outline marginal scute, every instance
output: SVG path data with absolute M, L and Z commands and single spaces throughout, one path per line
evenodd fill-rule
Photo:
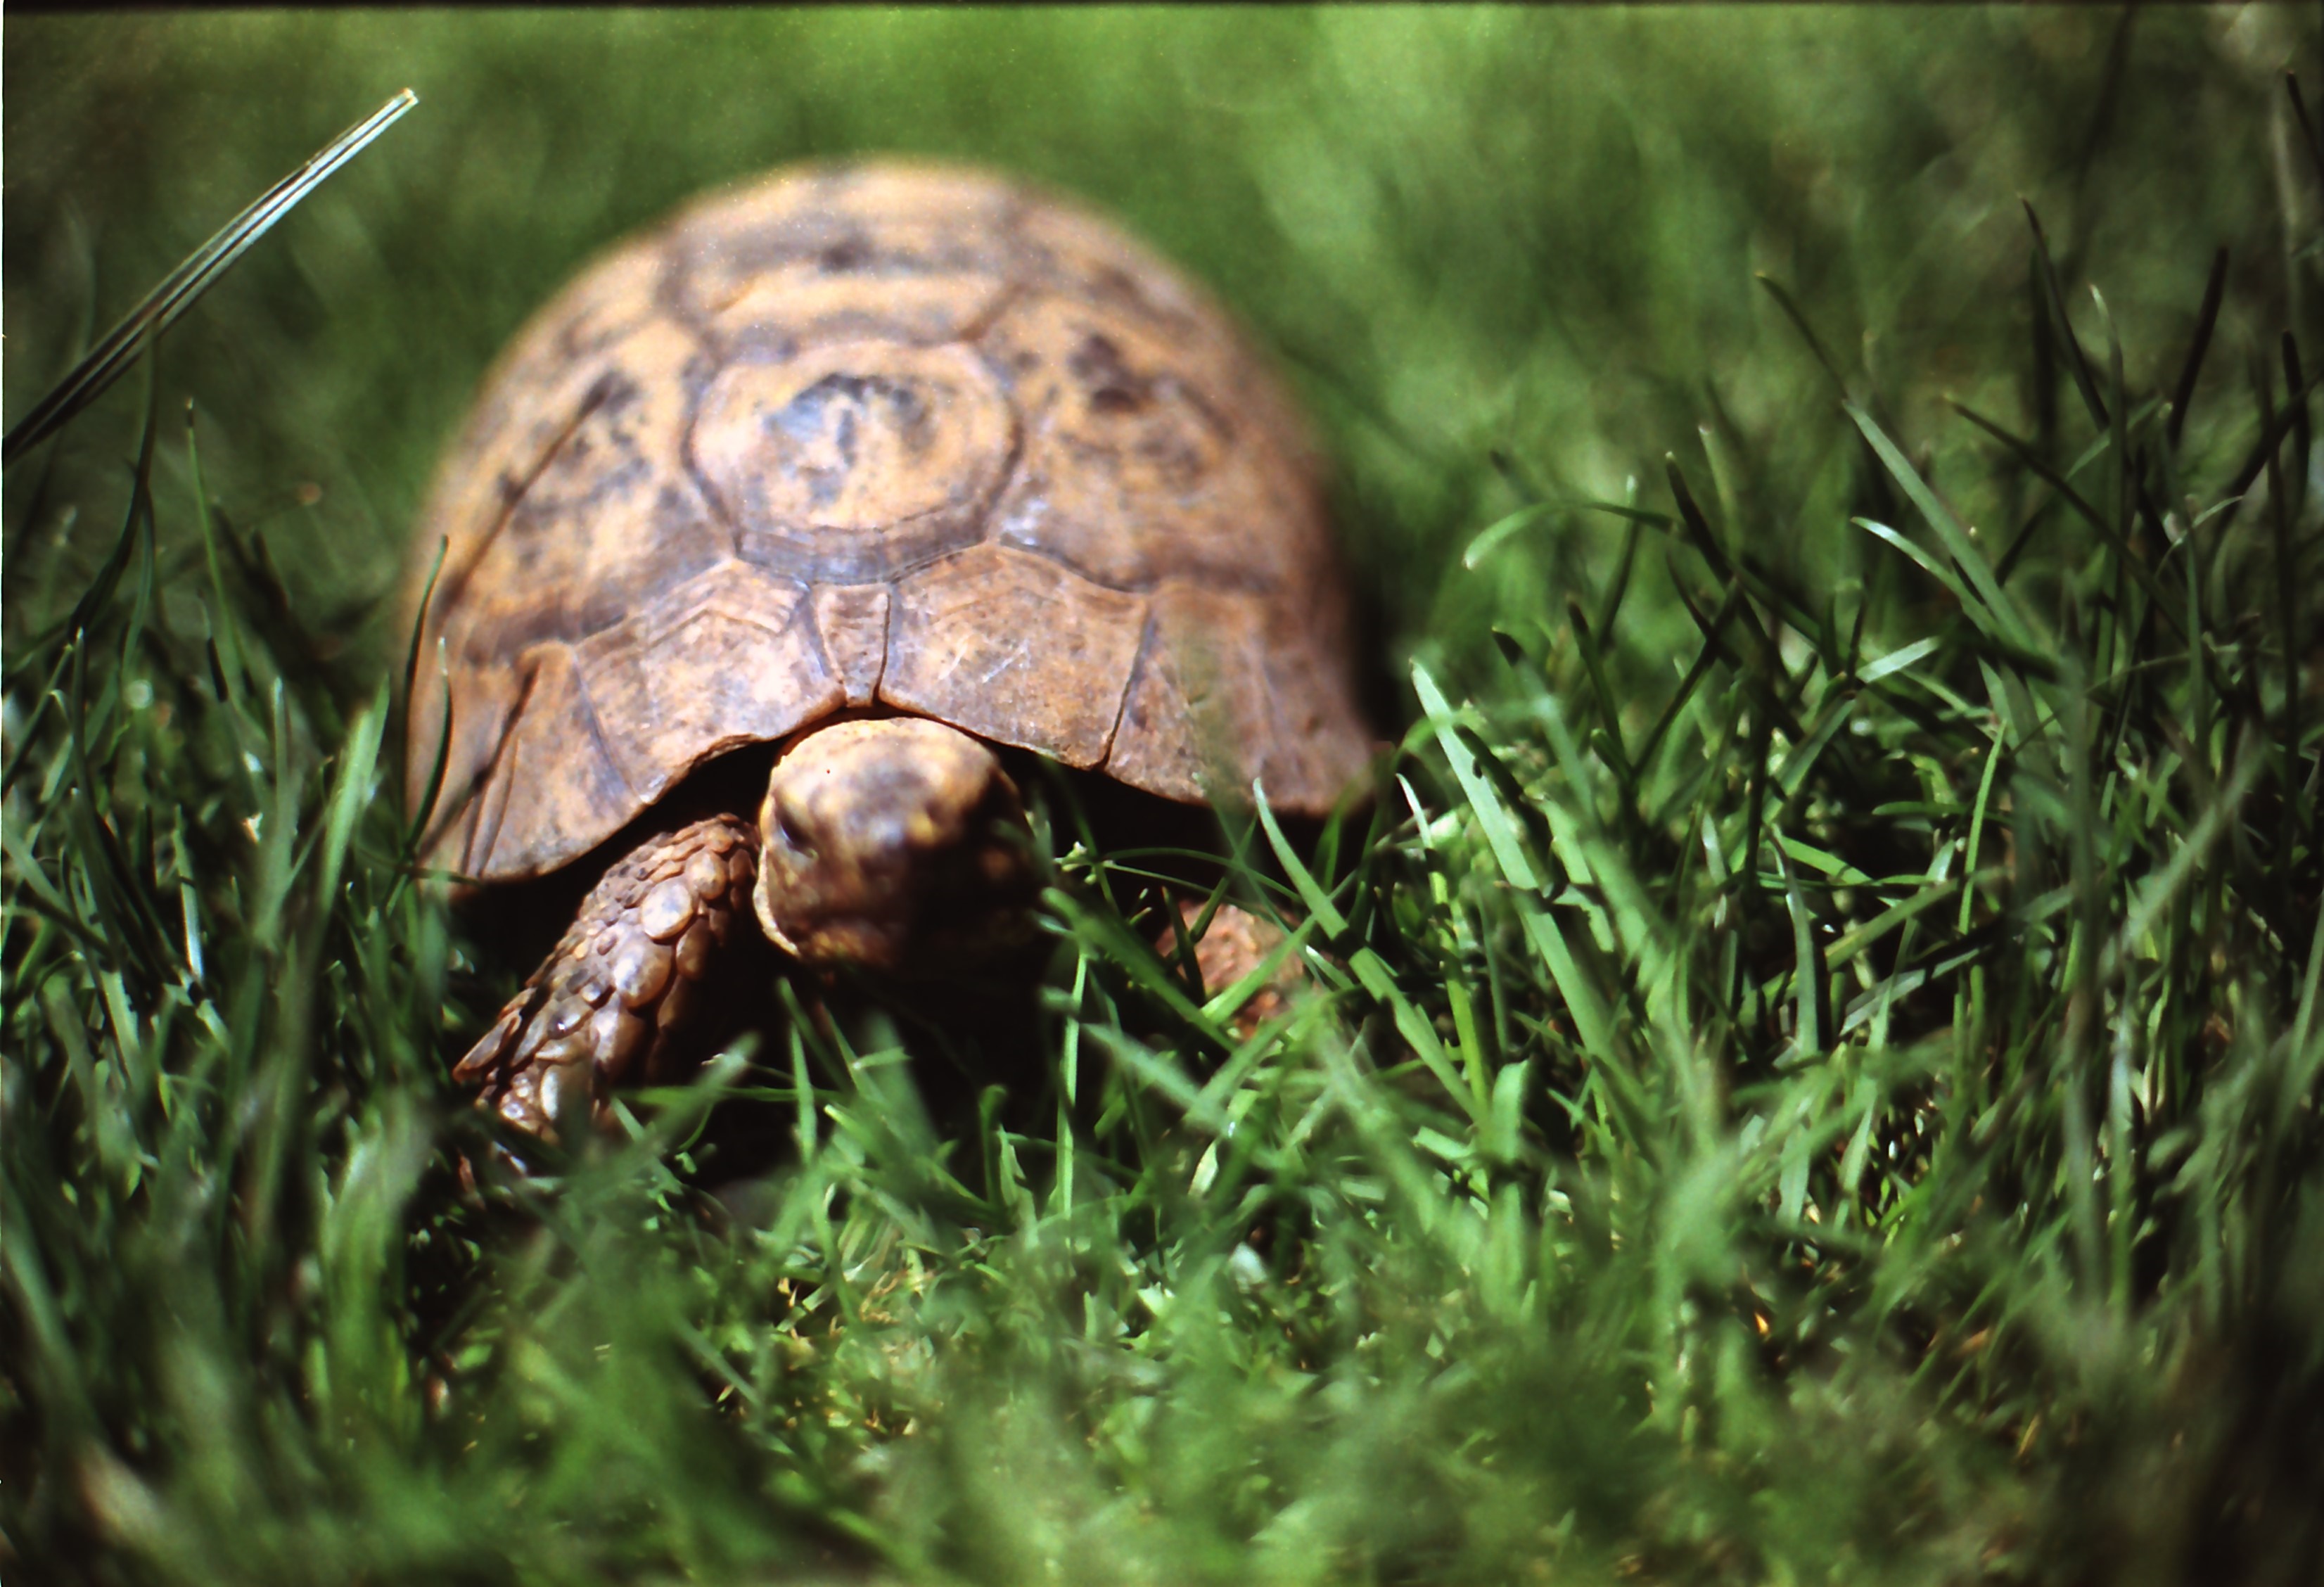
M 1241 763 L 1222 722 L 1213 722 L 1209 732 L 1199 732 L 1196 719 L 1168 658 L 1158 653 L 1149 635 L 1139 656 L 1104 767 L 1108 774 L 1133 787 L 1186 802 L 1229 796 L 1241 782 Z
M 728 560 L 671 591 L 653 607 L 586 641 L 576 649 L 613 755 L 642 803 L 651 801 L 679 776 L 708 756 L 745 743 L 775 739 L 842 706 L 845 696 L 816 641 L 803 588 L 740 562 Z
M 440 747 L 443 761 L 435 810 L 430 813 L 430 830 L 441 832 L 462 817 L 473 817 L 478 785 L 507 733 L 522 692 L 513 667 L 481 669 L 454 665 L 447 645 L 423 643 L 409 708 L 406 770 L 406 808 L 417 817 L 427 798 Z M 449 735 L 444 729 L 447 712 L 451 719 Z
M 1176 798 L 1249 801 L 1253 780 L 1261 780 L 1272 805 L 1300 813 L 1323 813 L 1365 766 L 1369 741 L 1343 685 L 1283 639 L 1284 607 L 1250 594 L 1176 583 L 1163 586 L 1153 601 L 1155 636 L 1133 678 L 1105 770 L 1128 784 Z
M 427 746 L 407 769 L 414 800 L 420 797 L 440 726 L 441 686 L 429 688 L 429 666 L 439 642 L 453 676 L 454 724 L 438 820 L 451 818 L 493 762 L 521 685 L 520 659 L 541 646 L 580 641 L 650 603 L 666 589 L 730 555 L 732 540 L 681 467 L 678 455 L 687 406 L 687 373 L 699 355 L 689 338 L 664 323 L 633 330 L 611 351 L 579 362 L 544 394 L 541 421 L 527 430 L 521 483 L 503 479 L 466 521 L 457 517 L 463 491 L 452 486 L 447 549 L 422 640 L 423 667 L 412 743 Z
M 880 700 L 1004 743 L 1036 749 L 1074 767 L 1093 767 L 1104 758 L 1143 626 L 1145 600 L 1086 582 L 1040 557 L 997 547 L 979 547 L 914 574 L 897 585 L 893 637 Z
M 485 780 L 475 825 L 461 867 L 469 875 L 490 880 L 540 875 L 570 858 L 576 834 L 584 849 L 620 827 L 641 804 L 606 750 L 601 720 L 568 646 L 552 642 L 524 654 L 516 669 L 524 680 L 522 700 Z

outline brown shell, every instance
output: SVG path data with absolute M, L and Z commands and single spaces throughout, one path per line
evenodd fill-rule
M 406 759 L 411 799 L 422 798 L 439 742 L 449 743 L 433 851 L 438 862 L 486 880 L 540 874 L 594 848 L 707 757 L 861 706 L 923 715 L 1183 801 L 1262 780 L 1272 803 L 1297 813 L 1325 810 L 1369 756 L 1369 737 L 1349 693 L 1345 610 L 1310 458 L 1288 402 L 1217 308 L 1115 226 L 1053 198 L 973 169 L 887 162 L 796 167 L 695 204 L 601 257 L 530 321 L 503 356 L 439 477 L 415 541 L 412 602 L 444 554 L 424 627 Z

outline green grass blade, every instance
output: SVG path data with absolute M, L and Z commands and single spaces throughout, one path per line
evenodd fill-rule
M 67 424 L 95 400 L 286 214 L 417 104 L 417 96 L 408 88 L 326 145 L 300 168 L 261 196 L 171 272 L 0 439 L 0 466 L 6 466 Z
M 1514 821 L 1487 777 L 1480 770 L 1475 755 L 1455 730 L 1455 711 L 1424 663 L 1416 660 L 1410 670 L 1414 687 L 1425 717 L 1485 838 L 1491 853 L 1509 883 L 1523 891 L 1538 894 L 1542 890 L 1541 880 L 1526 853 Z
M 2020 199 L 2032 231 L 2039 275 L 2057 339 L 2066 351 L 2069 370 L 2094 427 L 2102 432 L 2108 428 L 2109 419 L 2087 356 L 2075 334 L 2066 312 L 2064 297 L 2042 224 L 2030 201 Z
M 2174 450 L 2179 447 L 2187 413 L 2192 405 L 2194 390 L 2215 329 L 2224 299 L 2230 250 L 2224 244 L 2215 251 L 2189 347 L 2172 391 L 2170 416 L 2166 427 L 2166 444 Z
M 1938 535 L 1950 558 L 1975 587 L 1998 636 L 2024 651 L 2034 652 L 2039 648 L 2027 624 L 1997 579 L 1978 547 L 1895 445 L 1865 411 L 1850 403 L 1846 409 L 1878 457 Z
M 1845 401 L 1849 395 L 1845 381 L 1802 309 L 1788 291 L 1766 272 L 1755 272 L 1754 279 L 1767 291 L 1798 332 L 1830 382 L 1835 395 Z
M 1259 780 L 1254 780 L 1252 789 L 1259 818 L 1269 846 L 1288 876 L 1311 918 L 1320 926 L 1327 937 L 1337 938 L 1347 933 L 1349 921 L 1309 869 L 1303 863 L 1285 836 Z

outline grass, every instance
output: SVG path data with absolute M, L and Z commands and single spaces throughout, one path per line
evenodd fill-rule
M 2304 126 L 2275 82 L 2242 111 L 2288 129 L 2279 206 L 2203 243 L 2184 302 L 2163 303 L 2084 199 L 2010 211 L 2012 291 L 1908 365 L 1863 359 L 1834 294 L 1769 268 L 1760 308 L 1796 374 L 1676 373 L 1572 447 L 1520 420 L 1406 445 L 1396 371 L 1442 390 L 1397 321 L 1427 300 L 1382 289 L 1379 347 L 1309 381 L 1348 462 L 1357 552 L 1405 653 L 1380 647 L 1402 739 L 1368 801 L 1316 835 L 1236 825 L 1226 894 L 1289 927 L 1308 989 L 1249 1036 L 1154 940 L 1153 853 L 1084 836 L 1060 783 L 1036 1035 L 1005 1051 L 871 990 L 778 982 L 767 1029 L 687 1085 L 637 1100 L 628 1144 L 466 1194 L 489 1135 L 444 1072 L 508 981 L 415 870 L 385 668 L 344 650 L 281 481 L 233 484 L 275 444 L 176 401 L 205 346 L 174 339 L 10 477 L 6 685 L 0 1531 L 28 1582 L 1083 1581 L 2314 1581 L 2324 1545 L 2324 862 L 2319 858 L 2324 498 L 2314 467 L 2318 194 L 2312 72 Z M 1613 435 L 1655 461 L 1626 489 L 1588 461 Z M 108 419 L 142 438 L 109 484 L 89 462 Z M 423 106 L 345 180 L 373 179 L 430 113 Z M 1343 58 L 1394 42 L 1323 23 Z M 734 1119 L 776 1145 L 742 1158 Z

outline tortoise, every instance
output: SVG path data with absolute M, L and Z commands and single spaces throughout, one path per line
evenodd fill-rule
M 897 971 L 972 956 L 1024 917 L 1030 871 L 1022 800 L 995 747 L 1034 752 L 1171 801 L 1198 802 L 1260 783 L 1276 809 L 1323 815 L 1369 759 L 1371 743 L 1351 690 L 1347 599 L 1333 558 L 1313 455 L 1286 396 L 1217 305 L 1114 225 L 1059 197 L 974 167 L 875 161 L 797 165 L 694 202 L 598 258 L 528 323 L 500 358 L 437 477 L 413 549 L 410 604 L 419 629 L 405 763 L 412 807 L 434 804 L 425 853 L 473 886 L 512 882 L 588 865 L 599 874 L 563 938 L 453 1072 L 513 1125 L 547 1139 L 627 1076 L 662 1076 L 684 1053 L 709 983 L 749 918 L 803 965 Z M 778 746 L 757 807 L 690 808 L 671 795 L 699 766 L 752 745 Z

